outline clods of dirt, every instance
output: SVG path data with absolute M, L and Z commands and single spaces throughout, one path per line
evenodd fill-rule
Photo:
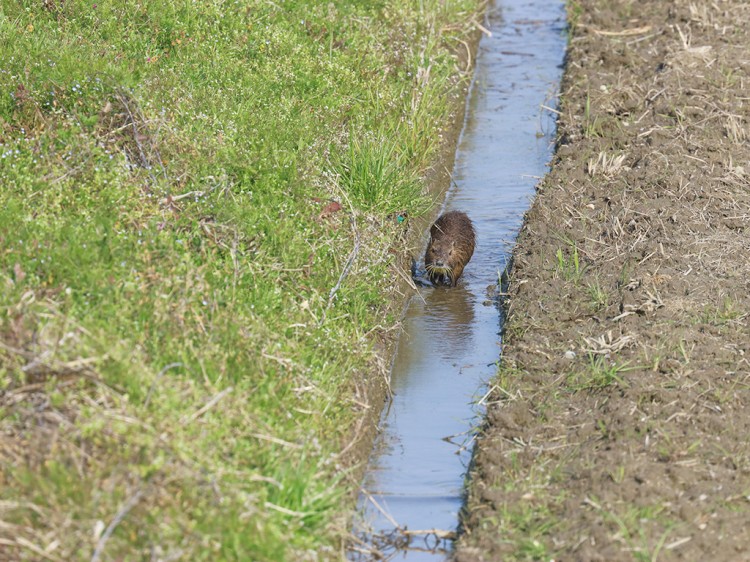
M 571 42 L 563 86 L 558 148 L 552 170 L 542 183 L 518 240 L 510 282 L 502 364 L 477 450 L 457 554 L 459 562 L 487 560 L 750 560 L 750 232 L 750 5 L 741 0 L 713 2 L 580 0 L 569 3 Z

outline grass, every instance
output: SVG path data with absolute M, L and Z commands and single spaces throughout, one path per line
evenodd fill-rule
M 566 7 L 567 13 L 567 20 L 568 24 L 566 28 L 566 35 L 568 43 L 571 42 L 578 28 L 581 17 L 584 11 L 584 9 L 578 1 L 574 0 L 569 0 Z
M 557 515 L 565 503 L 566 493 L 552 494 L 546 491 L 551 482 L 559 476 L 558 467 L 553 465 L 543 466 L 524 467 L 517 457 L 520 453 L 513 452 L 508 455 L 508 461 L 505 467 L 509 477 L 502 482 L 494 484 L 495 492 L 502 490 L 503 500 L 498 500 L 496 509 L 479 523 L 483 528 L 491 530 L 491 535 L 498 543 L 503 545 L 504 559 L 521 560 L 550 560 L 555 559 L 554 534 L 566 524 Z
M 665 507 L 658 505 L 647 505 L 643 506 L 620 506 L 620 512 L 598 507 L 605 519 L 615 524 L 618 530 L 617 536 L 626 543 L 634 561 L 642 562 L 656 562 L 669 537 L 673 533 L 675 525 L 664 513 Z M 654 535 L 657 531 L 661 531 L 661 535 Z M 598 506 L 596 501 L 592 500 L 593 504 Z
M 605 289 L 601 285 L 600 280 L 596 279 L 592 282 L 590 282 L 587 286 L 590 299 L 591 308 L 595 311 L 599 311 L 609 306 L 609 295 Z
M 588 139 L 593 138 L 597 138 L 602 136 L 602 130 L 598 115 L 592 115 L 590 94 L 587 94 L 584 110 L 582 128 L 583 136 Z
M 629 367 L 627 362 L 620 364 L 616 362 L 611 362 L 604 356 L 590 353 L 588 365 L 585 369 L 571 373 L 567 378 L 567 386 L 573 390 L 577 391 L 584 390 L 595 390 L 605 388 L 613 384 L 617 384 L 623 386 L 627 386 L 627 381 L 623 378 L 622 374 L 630 370 L 636 369 L 639 367 Z
M 743 316 L 735 300 L 729 297 L 725 297 L 722 302 L 721 306 L 706 306 L 699 316 L 699 322 L 721 327 L 728 325 L 737 320 Z
M 361 409 L 351 391 L 374 367 L 373 335 L 396 322 L 389 308 L 391 244 L 404 227 L 390 213 L 420 214 L 430 205 L 421 176 L 437 153 L 438 126 L 448 117 L 447 92 L 463 79 L 451 51 L 465 39 L 479 4 L 476 0 L 345 2 L 190 2 L 163 0 L 148 2 L 0 2 L 0 120 L 0 427 L 7 438 L 0 446 L 1 539 L 16 560 L 37 559 L 39 550 L 56 559 L 100 559 L 295 560 L 337 558 L 352 486 L 339 454 Z
M 349 150 L 335 166 L 335 172 L 339 175 L 341 187 L 357 205 L 366 209 L 386 214 L 413 209 L 420 211 L 429 206 L 430 200 L 423 194 L 422 187 L 416 174 L 408 166 L 408 158 L 405 153 L 399 152 L 397 144 L 389 134 L 372 138 L 353 139 L 349 146 Z
M 556 270 L 564 280 L 577 284 L 581 278 L 585 268 L 580 262 L 577 244 L 570 242 L 568 251 L 563 251 L 563 248 L 558 248 L 556 254 Z

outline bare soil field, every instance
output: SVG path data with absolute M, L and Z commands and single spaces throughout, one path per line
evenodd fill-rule
M 750 4 L 744 1 L 580 0 L 570 2 L 571 44 L 563 86 L 558 148 L 551 172 L 542 183 L 519 238 L 509 284 L 502 364 L 489 401 L 487 419 L 478 444 L 457 558 L 461 562 L 488 560 L 750 560 L 750 262 Z

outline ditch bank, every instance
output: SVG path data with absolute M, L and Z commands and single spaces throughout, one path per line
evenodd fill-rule
M 737 560 L 747 556 L 750 476 L 750 450 L 747 443 L 750 370 L 749 286 L 750 161 L 748 96 L 750 6 L 736 0 L 719 3 L 580 1 L 569 3 L 570 45 L 562 92 L 557 151 L 550 174 L 541 183 L 516 245 L 507 300 L 502 362 L 489 399 L 487 417 L 477 446 L 456 560 L 463 562 L 496 560 Z

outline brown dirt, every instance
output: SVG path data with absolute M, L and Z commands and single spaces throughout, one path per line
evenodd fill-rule
M 518 240 L 510 283 L 503 360 L 477 450 L 466 511 L 456 557 L 459 562 L 487 560 L 750 560 L 750 229 L 750 5 L 743 0 L 709 2 L 682 0 L 580 0 L 570 3 L 572 38 L 563 86 L 558 148 L 552 171 L 542 183 Z

